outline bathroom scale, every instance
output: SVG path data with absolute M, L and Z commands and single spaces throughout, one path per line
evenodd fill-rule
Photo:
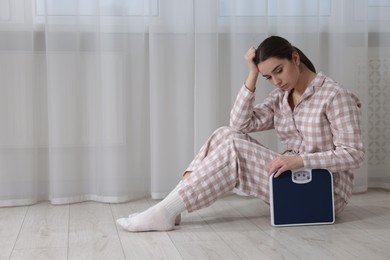
M 270 193 L 270 206 L 271 224 L 275 226 L 319 225 L 322 224 L 333 224 L 335 220 L 333 186 L 333 177 L 331 171 L 324 169 L 309 169 L 301 168 L 294 170 L 289 170 L 284 172 L 275 179 L 274 174 L 269 177 Z

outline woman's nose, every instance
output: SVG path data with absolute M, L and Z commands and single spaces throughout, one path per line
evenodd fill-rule
M 279 78 L 275 77 L 273 77 L 273 84 L 276 86 L 280 86 L 281 82 L 281 80 Z

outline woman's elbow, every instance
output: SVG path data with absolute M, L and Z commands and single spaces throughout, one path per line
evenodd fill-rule
M 354 168 L 360 168 L 362 166 L 365 159 L 365 149 L 363 148 L 359 149 L 356 149 L 353 153 L 353 157 L 352 155 L 353 160 Z

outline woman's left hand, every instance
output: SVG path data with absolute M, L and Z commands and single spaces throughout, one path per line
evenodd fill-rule
M 300 168 L 304 166 L 303 159 L 298 155 L 282 155 L 277 157 L 269 163 L 268 168 L 269 175 L 274 174 L 272 173 L 276 172 L 275 177 L 277 177 L 283 172 L 288 170 L 292 170 Z

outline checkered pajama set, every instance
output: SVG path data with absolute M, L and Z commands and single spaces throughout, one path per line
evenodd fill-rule
M 255 94 L 249 90 L 243 85 L 234 104 L 230 117 L 230 126 L 217 129 L 209 138 L 186 170 L 192 172 L 190 178 L 183 180 L 178 191 L 184 202 L 188 212 L 209 206 L 218 198 L 234 188 L 263 200 L 269 203 L 268 163 L 280 155 L 264 146 L 247 134 L 252 132 L 275 129 L 282 143 L 286 145 L 286 151 L 282 154 L 298 154 L 303 158 L 305 168 L 325 168 L 333 172 L 335 207 L 336 214 L 343 210 L 351 196 L 353 184 L 353 173 L 351 169 L 359 168 L 364 158 L 364 151 L 360 132 L 361 104 L 356 96 L 322 73 L 318 73 L 302 96 L 300 101 L 292 111 L 287 101 L 289 92 L 278 89 L 273 90 L 263 103 L 254 106 Z

